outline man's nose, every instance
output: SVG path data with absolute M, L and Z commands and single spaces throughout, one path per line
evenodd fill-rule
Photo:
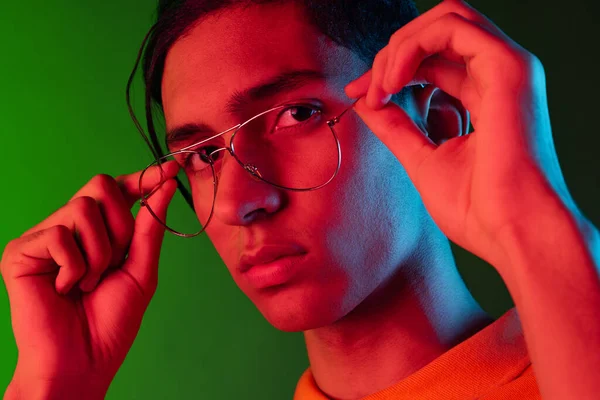
M 218 180 L 217 191 L 214 208 L 214 217 L 229 225 L 247 225 L 260 218 L 266 217 L 278 211 L 283 206 L 285 194 L 283 190 L 275 187 L 253 176 L 236 161 L 231 154 L 225 153 L 221 162 L 221 169 L 217 172 Z

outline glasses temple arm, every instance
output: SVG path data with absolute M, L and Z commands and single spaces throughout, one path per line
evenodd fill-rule
M 348 107 L 338 115 L 327 122 L 327 124 L 331 127 L 338 123 L 341 117 L 347 112 L 354 107 L 354 106 L 359 100 L 357 99 Z

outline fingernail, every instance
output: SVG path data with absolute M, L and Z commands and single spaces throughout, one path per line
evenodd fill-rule
M 374 93 L 370 99 L 367 98 L 367 104 L 370 108 L 374 110 L 378 110 L 384 107 L 389 102 L 391 98 L 391 94 L 385 94 L 377 96 Z
M 382 98 L 381 99 L 381 105 L 382 107 L 388 104 L 391 99 L 392 95 L 390 94 L 388 94 Z
M 353 81 L 344 87 L 344 92 L 348 98 L 354 98 L 355 97 L 352 92 L 354 88 Z

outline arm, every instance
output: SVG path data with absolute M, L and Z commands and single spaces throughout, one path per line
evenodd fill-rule
M 110 384 L 110 380 L 99 380 L 96 382 L 91 378 L 84 381 L 78 378 L 57 380 L 59 379 L 33 379 L 24 367 L 17 365 L 14 375 L 4 394 L 3 400 L 99 400 L 104 399 L 108 388 Z
M 533 216 L 519 224 L 503 230 L 497 238 L 505 252 L 505 260 L 509 265 L 496 266 L 499 271 L 506 271 L 504 278 L 520 316 L 526 341 L 539 387 L 544 399 L 593 399 L 600 393 L 600 380 L 598 376 L 600 369 L 600 285 L 598 252 L 600 248 L 599 234 L 590 222 L 556 205 L 548 207 L 544 214 Z

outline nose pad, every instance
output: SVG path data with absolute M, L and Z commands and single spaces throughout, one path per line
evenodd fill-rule
M 216 153 L 220 151 L 225 151 L 236 161 L 242 166 L 244 170 L 248 172 L 255 181 L 262 181 L 262 175 L 259 169 L 253 164 L 245 164 L 233 153 L 232 149 L 228 147 L 224 147 L 215 151 L 211 153 L 211 156 Z M 219 173 L 215 175 L 220 175 Z
M 224 147 L 213 152 L 212 154 L 221 151 L 225 151 L 233 158 L 232 162 L 239 165 L 247 172 L 248 172 L 252 179 L 257 182 L 263 182 L 264 184 L 263 176 L 257 166 L 253 164 L 245 164 L 233 153 L 232 149 L 228 147 Z M 220 172 L 215 172 L 215 179 L 217 183 L 220 179 Z
M 252 164 L 244 164 L 244 169 L 250 173 L 252 177 L 255 181 L 260 181 L 262 177 L 262 175 L 256 166 Z
M 219 181 L 214 206 L 214 216 L 226 225 L 247 225 L 258 219 L 275 212 L 284 204 L 280 190 L 260 179 L 263 175 L 256 165 L 243 163 L 232 154 L 232 159 L 221 159 L 221 169 L 218 174 Z M 252 179 L 248 180 L 248 174 Z

